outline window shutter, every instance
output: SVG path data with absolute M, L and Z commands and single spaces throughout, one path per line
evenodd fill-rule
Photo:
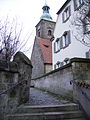
M 68 44 L 72 43 L 71 42 L 70 31 L 69 29 L 68 34 Z
M 69 8 L 69 18 L 71 15 L 71 6 L 69 6 L 68 10 Z
M 63 40 L 61 36 L 60 38 L 60 49 L 64 48 L 63 47 Z
M 72 0 L 74 1 L 74 9 L 75 11 L 77 7 L 76 0 Z
M 62 61 L 60 64 L 61 68 L 64 64 Z
M 56 51 L 56 43 L 54 41 L 54 54 Z
M 86 31 L 86 26 L 84 22 L 83 24 L 83 31 L 84 35 Z
M 79 0 L 79 5 L 83 4 L 84 1 L 83 0 Z
M 62 14 L 62 21 L 64 24 L 64 11 Z
M 83 33 L 85 34 L 87 31 L 87 22 L 85 17 L 82 22 L 83 28 Z
M 60 39 L 58 37 L 56 40 L 56 51 L 59 51 L 60 49 Z

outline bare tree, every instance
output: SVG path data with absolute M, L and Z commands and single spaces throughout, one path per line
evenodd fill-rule
M 0 58 L 5 60 L 10 61 L 12 57 L 16 52 L 18 48 L 20 36 L 21 35 L 22 27 L 21 29 L 19 25 L 18 27 L 17 20 L 15 19 L 13 19 L 12 22 L 10 22 L 8 16 L 7 19 L 3 22 L 4 21 L 0 21 Z
M 90 0 L 83 0 L 82 4 L 78 7 L 73 15 L 73 17 L 71 21 L 71 22 L 73 26 L 73 33 L 76 39 L 77 40 L 81 42 L 83 44 L 88 47 L 90 47 Z
M 27 48 L 26 45 L 31 36 L 33 31 L 30 33 L 29 32 L 29 36 L 27 33 L 24 37 L 22 34 L 23 34 L 22 29 L 22 24 L 21 24 L 17 22 L 17 18 L 13 18 L 13 20 L 12 20 L 8 17 L 4 20 L 6 21 L 1 20 L 0 23 L 0 59 L 3 59 L 7 61 L 10 61 L 14 55 L 17 51 L 21 51 L 23 52 L 24 50 L 24 53 L 30 50 L 31 47 Z M 26 47 L 25 49 L 23 48 Z

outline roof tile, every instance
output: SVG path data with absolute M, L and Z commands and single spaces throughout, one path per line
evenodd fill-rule
M 52 42 L 50 40 L 41 38 L 39 37 L 37 37 L 37 39 L 39 43 L 43 56 L 44 60 L 44 63 L 52 64 Z

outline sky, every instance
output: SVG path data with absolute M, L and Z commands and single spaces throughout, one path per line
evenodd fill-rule
M 42 8 L 45 3 L 45 1 L 46 1 L 50 8 L 50 14 L 52 17 L 54 22 L 55 21 L 56 23 L 57 15 L 58 14 L 56 14 L 60 8 L 64 3 L 67 0 L 0 0 L 0 19 L 4 19 L 7 16 L 12 17 L 10 18 L 16 17 L 23 26 L 23 34 L 27 35 L 28 37 L 29 35 L 29 38 L 27 42 L 26 41 L 26 46 L 23 51 L 24 52 L 25 50 L 25 54 L 30 58 L 32 49 L 35 36 L 35 27 L 40 20 L 40 18 L 42 14 L 43 13 Z

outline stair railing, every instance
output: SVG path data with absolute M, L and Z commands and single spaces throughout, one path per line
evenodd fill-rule
M 85 83 L 81 84 L 83 83 L 79 84 L 81 83 L 74 81 L 76 80 L 71 80 L 70 83 L 71 85 L 72 83 L 76 85 L 82 93 L 86 99 L 90 102 L 90 99 L 87 95 L 81 88 L 81 86 L 87 88 L 89 88 L 90 86 L 89 85 L 85 85 Z
M 72 83 L 78 87 L 78 89 L 87 100 L 88 100 L 90 106 L 90 99 L 86 93 L 82 90 L 82 87 L 88 89 L 90 89 L 90 84 L 83 83 L 81 82 L 77 82 L 76 79 L 75 80 L 71 80 L 70 83 L 71 85 Z M 83 104 L 82 106 L 79 100 L 78 102 L 81 108 L 84 112 L 87 120 L 90 120 L 90 117 L 87 113 L 83 107 Z
M 7 93 L 7 92 L 12 90 L 18 87 L 18 86 L 22 86 L 24 84 L 28 85 L 27 84 L 27 80 L 24 80 L 20 82 L 15 84 L 11 87 L 10 87 L 7 89 L 1 92 L 0 91 L 0 96 Z

